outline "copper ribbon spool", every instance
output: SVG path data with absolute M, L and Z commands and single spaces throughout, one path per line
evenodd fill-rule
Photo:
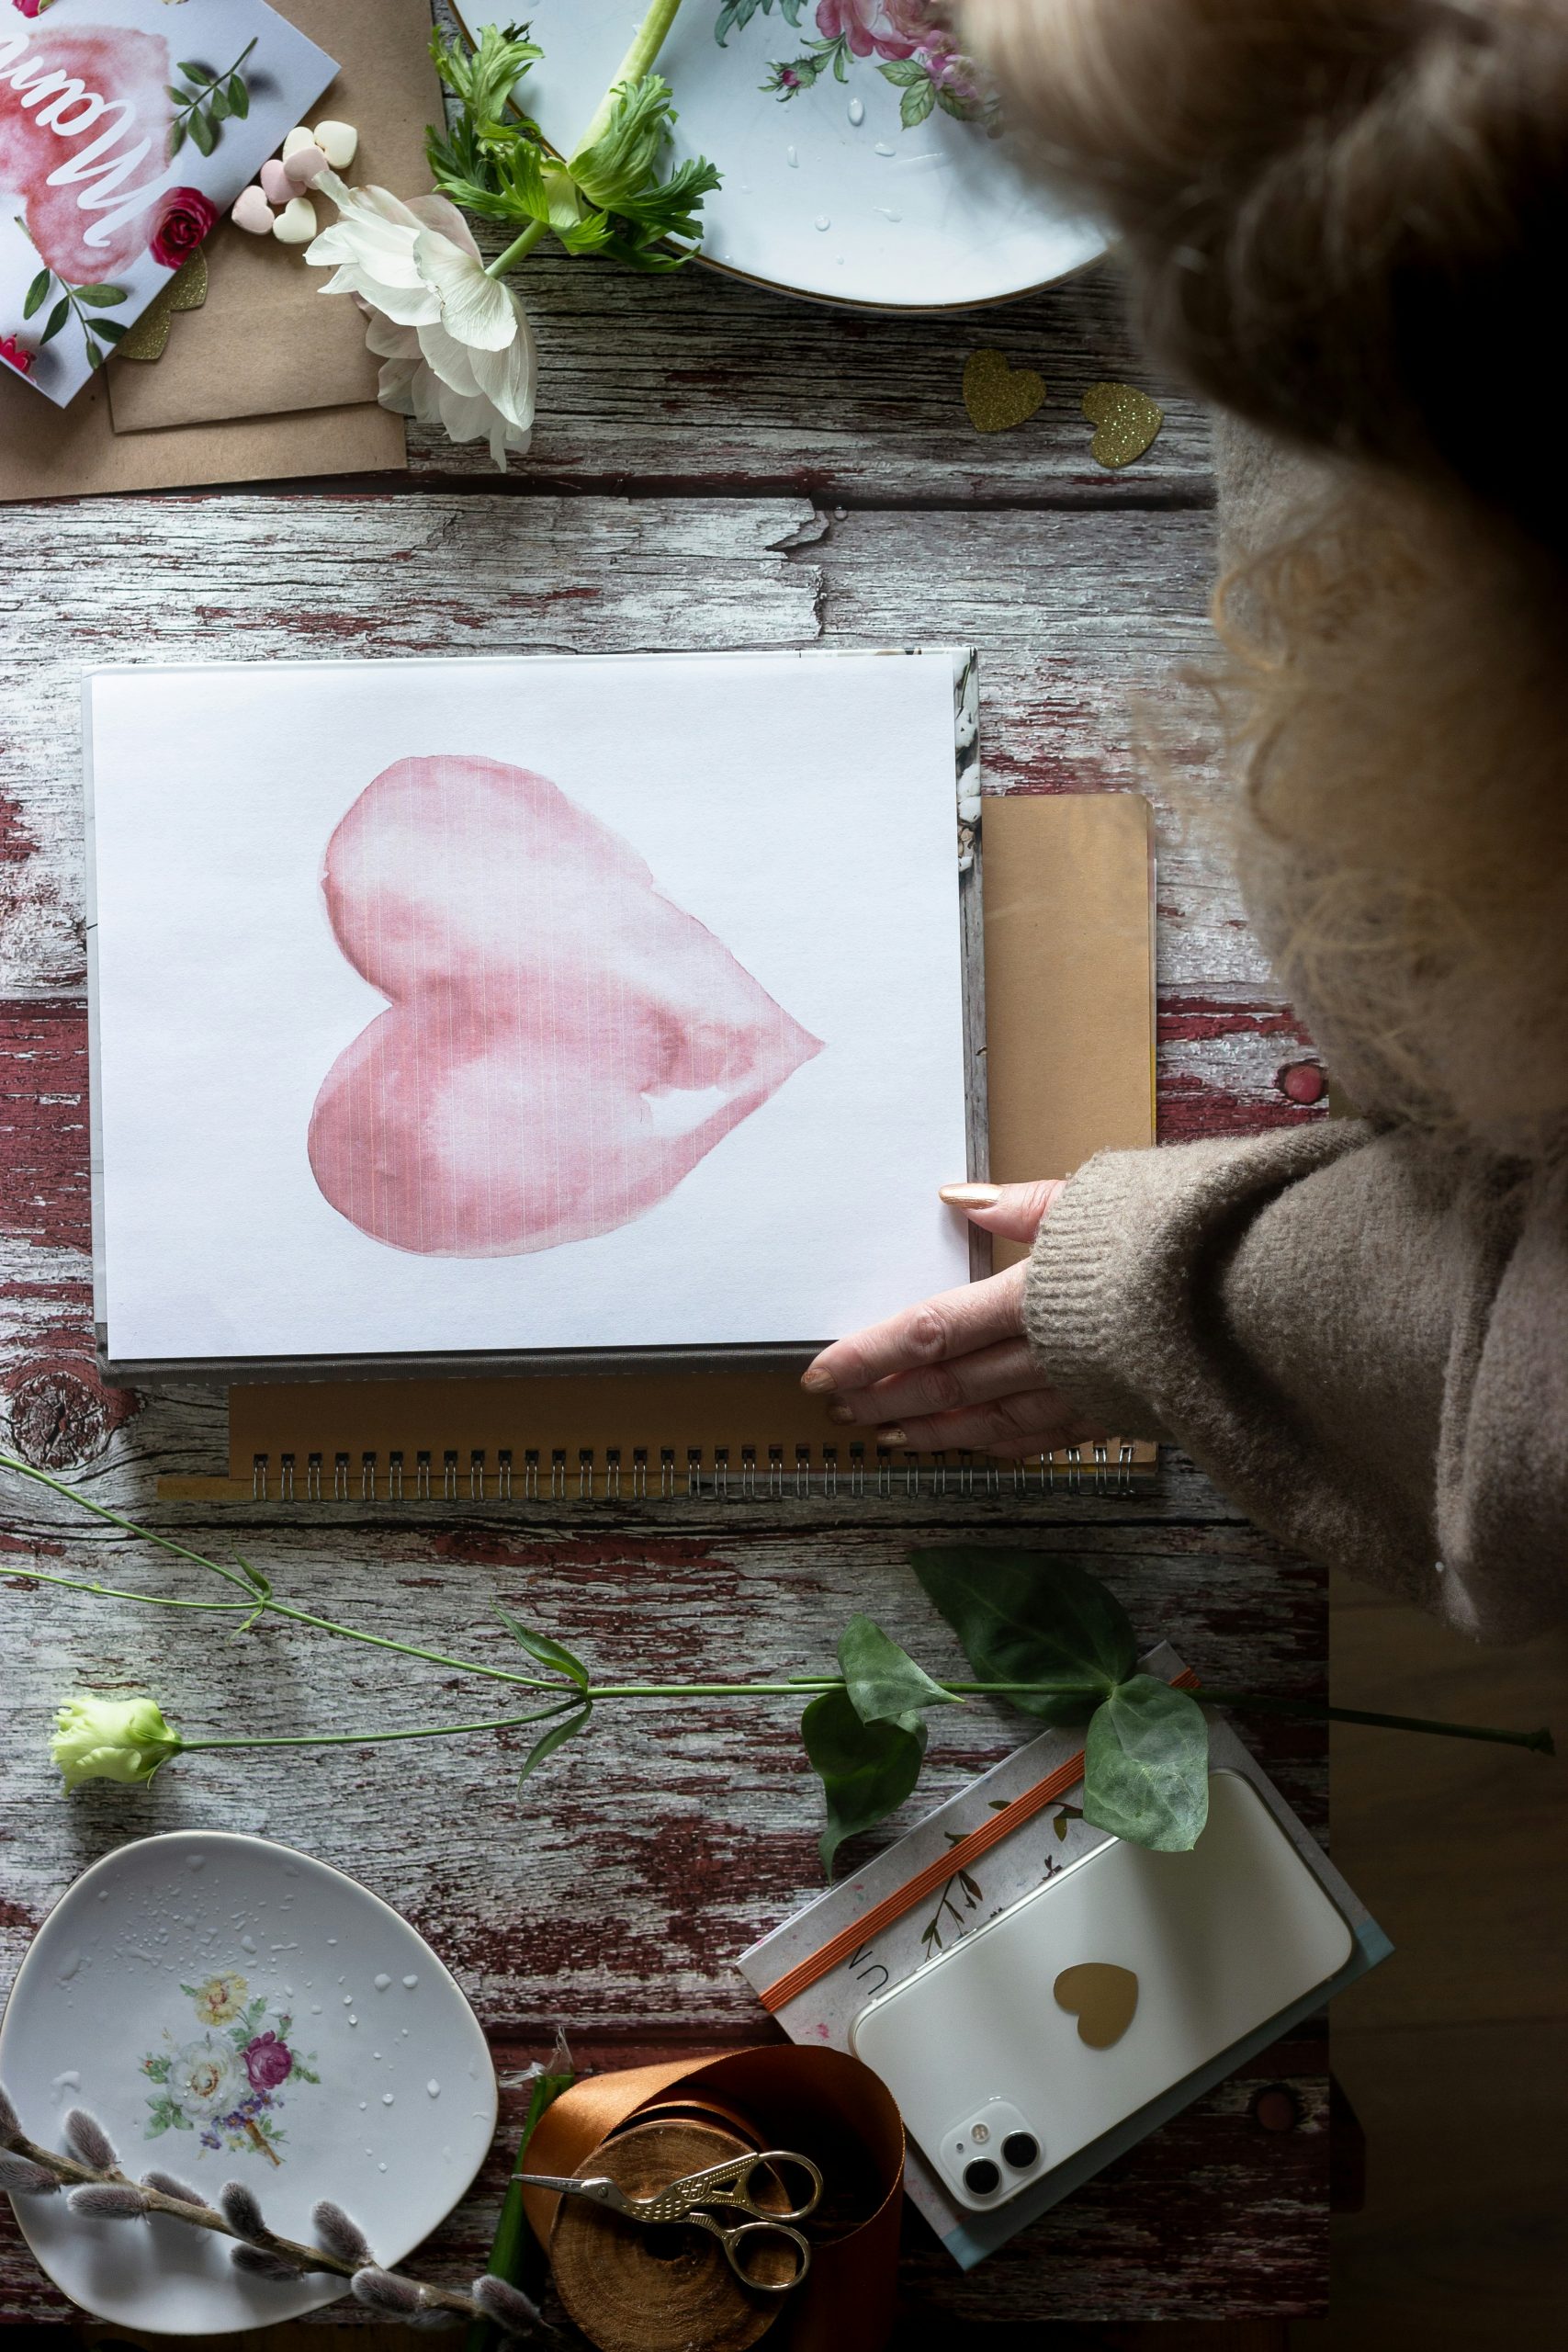
M 633 2194 L 646 2194 L 689 2171 L 749 2148 L 785 2148 L 812 2157 L 825 2176 L 823 2203 L 804 2229 L 814 2249 L 811 2268 L 800 2288 L 778 2299 L 748 2293 L 715 2241 L 690 2228 L 656 2232 L 547 2191 L 524 2189 L 525 2207 L 536 2235 L 548 2249 L 558 2290 L 572 2320 L 600 2352 L 740 2352 L 767 2335 L 782 2352 L 881 2352 L 894 2320 L 905 2141 L 897 2109 L 880 2080 L 853 2057 L 831 2050 L 781 2045 L 592 2076 L 577 2084 L 546 2111 L 529 2145 L 526 2169 L 561 2174 L 609 2173 Z

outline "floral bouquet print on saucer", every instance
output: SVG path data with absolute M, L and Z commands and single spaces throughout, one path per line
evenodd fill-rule
M 153 2086 L 144 2135 L 151 2140 L 172 2131 L 195 2132 L 202 2151 L 261 2154 L 274 2167 L 282 2165 L 281 2147 L 288 2136 L 276 2119 L 285 2104 L 284 2091 L 298 2084 L 318 2084 L 314 2053 L 303 2054 L 291 2042 L 293 2018 L 283 2011 L 269 2018 L 266 1996 L 251 1996 L 245 1975 L 227 1969 L 197 1984 L 182 1984 L 181 1991 L 192 2002 L 197 2030 L 186 2039 L 165 2027 L 161 2048 L 143 2056 L 141 2069 Z
M 131 325 L 211 231 L 244 184 L 333 77 L 334 62 L 260 0 L 194 0 L 175 10 L 159 0 L 0 0 L 0 362 L 59 405 L 65 405 L 103 365 Z

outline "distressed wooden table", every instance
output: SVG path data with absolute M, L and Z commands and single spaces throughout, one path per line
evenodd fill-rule
M 534 455 L 502 481 L 475 454 L 417 443 L 410 478 L 7 509 L 0 560 L 8 661 L 0 729 L 0 1371 L 13 1448 L 136 1516 L 246 1552 L 281 1588 L 342 1617 L 472 1653 L 498 1644 L 497 1598 L 627 1676 L 784 1674 L 820 1668 L 840 1624 L 866 1609 L 936 1669 L 958 1659 L 904 1566 L 908 1545 L 954 1532 L 1092 1556 L 1148 1635 L 1168 1635 L 1207 1676 L 1297 1693 L 1325 1687 L 1325 1602 L 1319 1575 L 1254 1532 L 1179 1459 L 1147 1498 L 493 1505 L 273 1506 L 215 1519 L 153 1502 L 155 1475 L 222 1466 L 223 1406 L 206 1395 L 106 1393 L 90 1358 L 88 1159 L 77 677 L 93 662 L 470 650 L 491 653 L 964 640 L 981 648 L 987 789 L 1055 793 L 1147 782 L 1135 752 L 1140 701 L 1204 647 L 1213 503 L 1204 420 L 1134 357 L 1107 271 L 983 318 L 887 321 L 803 308 L 695 269 L 665 285 L 540 258 L 529 265 L 546 388 Z M 78 1680 L 142 1680 L 187 1726 L 337 1729 L 466 1702 L 391 1658 L 277 1628 L 219 1644 L 197 1622 L 57 1591 L 28 1579 L 29 1560 L 153 1589 L 175 1581 L 175 1565 L 8 1484 L 0 1525 L 6 1751 L 0 1784 L 0 1982 L 8 1983 L 37 1924 L 82 1867 L 127 1838 L 187 1825 L 269 1832 L 349 1870 L 412 1918 L 457 1973 L 488 2029 L 507 2086 L 563 2024 L 584 2062 L 741 2043 L 769 2030 L 732 1958 L 815 1887 L 817 1803 L 788 1708 L 622 1709 L 518 1794 L 513 1756 L 488 1741 L 284 1759 L 194 1758 L 146 1792 L 97 1787 L 65 1802 L 46 1758 L 51 1711 Z M 1256 2063 L 966 2278 L 917 2226 L 906 2249 L 912 2337 L 1041 2319 L 1258 2318 L 1315 2310 L 1325 2289 L 1327 2139 L 1324 2041 L 1306 2035 Z M 1159 897 L 1162 1139 L 1250 1130 L 1313 1115 L 1313 1052 L 1269 980 L 1213 845 L 1164 812 Z M 1147 384 L 1168 413 L 1152 451 L 1117 476 L 1092 462 L 1080 396 L 1105 377 Z M 1026 426 L 982 438 L 960 403 L 963 360 L 979 344 L 1043 370 L 1049 399 Z M 952 1791 L 1017 1742 L 1019 1720 L 976 1705 L 936 1730 L 925 1800 Z M 1325 1828 L 1325 1751 L 1314 1730 L 1280 1722 L 1247 1726 L 1292 1804 Z M 478 2267 L 495 2208 L 499 2159 L 440 2235 L 431 2267 L 459 2280 Z M 66 2316 L 0 2219 L 0 2316 L 14 2322 Z M 1296 2128 L 1270 2132 L 1253 2109 L 1261 2087 L 1282 2080 L 1295 2092 Z

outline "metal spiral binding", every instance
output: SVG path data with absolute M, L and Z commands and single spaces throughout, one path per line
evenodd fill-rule
M 260 1452 L 253 1457 L 252 1493 L 255 1500 L 539 1502 L 675 1499 L 812 1500 L 915 1498 L 983 1499 L 1047 1496 L 1124 1496 L 1135 1491 L 1133 1445 L 1122 1441 L 1114 1451 L 1104 1442 L 1065 1449 L 1061 1463 L 1046 1453 L 1010 1464 L 968 1453 L 926 1455 L 850 1442 L 846 1466 L 836 1445 L 795 1445 L 792 1460 L 782 1444 L 742 1446 L 738 1465 L 727 1447 L 686 1449 L 683 1481 L 675 1448 L 660 1448 L 654 1486 L 649 1449 L 608 1448 L 601 1463 L 592 1448 L 579 1448 L 574 1467 L 565 1448 L 551 1449 L 546 1468 L 539 1448 L 525 1448 L 517 1479 L 513 1450 L 469 1449 L 465 1476 L 458 1449 L 442 1450 L 437 1485 L 435 1455 L 429 1448 L 416 1451 L 411 1488 L 401 1450 L 388 1453 L 384 1475 L 377 1453 L 362 1451 L 355 1481 L 352 1455 L 344 1449 L 333 1454 L 330 1497 L 325 1487 L 325 1456 L 319 1451 L 306 1454 L 301 1482 L 296 1454 L 280 1453 L 274 1481 L 272 1457 Z

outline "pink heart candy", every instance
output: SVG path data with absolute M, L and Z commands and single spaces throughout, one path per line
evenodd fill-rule
M 232 207 L 231 217 L 236 226 L 254 235 L 270 235 L 275 214 L 262 187 L 254 184 L 243 190 Z
M 297 150 L 285 159 L 281 168 L 288 184 L 290 196 L 310 187 L 321 174 L 330 168 L 329 159 L 318 146 L 312 144 Z
M 282 163 L 276 159 L 270 159 L 261 165 L 259 176 L 262 190 L 270 204 L 279 207 L 290 200 L 296 190 Z

